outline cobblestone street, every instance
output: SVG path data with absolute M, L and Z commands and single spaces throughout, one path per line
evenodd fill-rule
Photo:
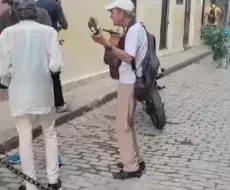
M 160 92 L 166 104 L 165 106 L 167 117 L 167 123 L 164 130 L 160 131 L 154 128 L 149 118 L 139 104 L 136 116 L 136 122 L 140 151 L 147 165 L 146 170 L 140 179 L 132 179 L 124 181 L 113 180 L 110 172 L 117 171 L 116 163 L 119 158 L 116 146 L 115 125 L 115 100 L 112 101 L 100 107 L 57 128 L 59 144 L 59 149 L 65 163 L 60 170 L 64 189 L 69 190 L 162 190 L 230 190 L 230 95 L 230 70 L 216 69 L 210 62 L 210 57 L 200 61 L 200 64 L 194 64 L 169 76 L 165 77 L 159 81 L 159 85 L 166 85 L 165 89 Z M 45 171 L 45 153 L 43 137 L 34 139 L 37 173 L 40 182 L 47 183 Z M 20 184 L 21 180 L 5 169 L 0 167 L 0 190 L 9 190 L 17 189 Z

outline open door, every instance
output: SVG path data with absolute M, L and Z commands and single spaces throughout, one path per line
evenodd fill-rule
M 185 7 L 185 14 L 184 29 L 184 35 L 183 42 L 184 46 L 188 45 L 189 41 L 189 37 L 190 23 L 191 6 L 191 0 L 186 0 Z
M 205 5 L 205 0 L 203 0 L 202 11 L 201 24 L 202 27 L 204 24 L 204 19 Z
M 162 0 L 162 4 L 161 21 L 160 38 L 160 43 L 159 48 L 162 49 L 167 48 L 167 41 L 168 31 L 168 27 L 169 21 L 168 23 L 169 9 L 169 0 Z

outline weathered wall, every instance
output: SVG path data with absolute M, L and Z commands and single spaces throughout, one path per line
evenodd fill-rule
M 174 1 L 170 1 L 169 18 L 169 33 L 168 48 L 172 50 L 174 52 L 179 51 L 183 49 L 183 44 L 184 26 L 185 7 L 185 0 L 184 1 L 183 5 L 177 5 L 176 0 Z
M 137 17 L 139 21 L 144 22 L 145 26 L 146 26 L 150 33 L 154 34 L 156 38 L 157 50 L 159 50 L 160 35 L 161 17 L 161 13 L 162 1 L 156 0 L 156 2 L 147 0 L 138 0 L 137 3 Z
M 83 0 L 79 1 L 75 0 L 62 0 L 62 5 L 67 18 L 69 23 L 69 30 L 60 32 L 60 38 L 66 40 L 62 48 L 63 52 L 65 65 L 62 73 L 69 73 L 62 76 L 64 80 L 69 79 L 77 78 L 107 69 L 107 68 L 102 61 L 103 52 L 103 48 L 97 44 L 93 43 L 87 24 L 90 16 L 95 16 L 98 20 L 101 25 L 107 27 L 111 26 L 111 22 L 109 17 L 109 13 L 104 9 L 104 5 L 109 2 L 106 0 Z
M 89 34 L 87 23 L 90 16 L 94 16 L 98 19 L 101 26 L 107 28 L 112 28 L 112 23 L 110 19 L 110 14 L 104 9 L 104 5 L 109 4 L 109 0 L 84 0 L 79 1 L 73 0 L 62 0 L 62 5 L 69 23 L 69 30 L 60 32 L 60 38 L 64 39 L 65 42 L 62 48 L 65 64 L 62 77 L 65 80 L 71 80 L 77 78 L 86 76 L 109 69 L 103 62 L 103 55 L 104 49 L 99 45 L 93 42 Z M 183 5 L 177 5 L 175 0 L 170 0 L 169 11 L 168 40 L 167 48 L 169 49 L 159 51 L 161 15 L 162 0 L 137 0 L 137 19 L 145 24 L 150 32 L 156 36 L 157 50 L 159 55 L 175 52 L 183 50 L 184 23 L 185 11 L 185 0 L 184 1 Z M 189 43 L 191 45 L 195 45 L 200 44 L 200 31 L 202 11 L 202 4 L 203 0 L 192 0 L 191 13 Z
M 200 34 L 202 18 L 203 11 L 202 13 L 203 4 L 203 0 L 192 0 L 191 3 L 191 10 L 190 29 L 189 44 L 192 45 L 199 45 L 201 42 Z

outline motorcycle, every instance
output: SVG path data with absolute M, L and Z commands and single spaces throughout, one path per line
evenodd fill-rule
M 142 104 L 143 108 L 150 117 L 152 121 L 154 126 L 158 129 L 162 130 L 164 127 L 166 123 L 166 118 L 164 106 L 165 103 L 163 102 L 161 97 L 159 91 L 164 89 L 166 87 L 164 86 L 159 86 L 157 82 L 157 80 L 163 77 L 164 75 L 164 69 L 162 68 L 160 73 L 157 75 L 156 80 L 153 86 L 150 96 L 144 101 L 142 101 Z

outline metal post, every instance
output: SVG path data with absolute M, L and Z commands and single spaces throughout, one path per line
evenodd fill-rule
M 229 24 L 230 21 L 230 17 L 229 19 L 230 15 L 230 0 L 228 0 L 228 10 L 226 23 L 226 27 L 229 27 L 230 23 Z

